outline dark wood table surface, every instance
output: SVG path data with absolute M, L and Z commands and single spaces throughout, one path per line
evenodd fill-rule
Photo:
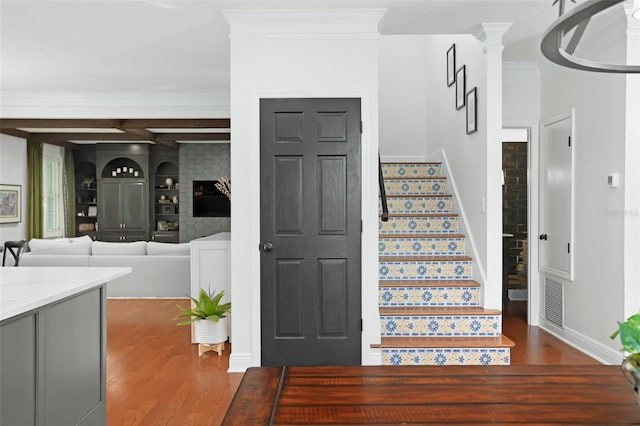
M 368 425 L 403 424 L 533 424 L 539 425 L 578 424 L 612 425 L 617 424 L 640 424 L 640 410 L 632 386 L 625 379 L 619 366 L 591 365 L 570 366 L 566 365 L 518 365 L 514 366 L 402 367 L 364 366 L 360 367 L 265 367 L 248 369 L 226 414 L 222 425 L 307 425 L 364 424 Z

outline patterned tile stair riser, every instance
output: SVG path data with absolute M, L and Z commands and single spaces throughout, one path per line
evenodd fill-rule
M 435 316 L 381 316 L 381 326 L 382 336 L 422 336 L 455 337 L 463 336 L 472 337 L 498 337 L 501 333 L 501 321 L 500 316 L 487 315 Z
M 393 180 L 385 182 L 385 191 L 387 195 L 423 195 L 428 194 L 430 195 L 447 194 L 447 186 L 446 179 L 440 179 L 418 180 L 412 180 L 393 181 Z
M 432 197 L 393 198 L 387 198 L 388 213 L 392 214 L 397 213 L 405 214 L 409 213 L 420 214 L 447 213 L 451 213 L 451 198 L 443 196 L 436 196 Z M 383 211 L 380 203 L 379 210 L 379 214 Z
M 449 365 L 510 365 L 510 350 L 507 348 L 468 348 L 424 349 L 419 348 L 413 349 L 382 349 L 382 365 L 436 365 L 440 366 Z
M 379 261 L 379 278 L 386 280 L 459 280 L 472 279 L 472 261 L 466 260 L 464 261 Z
M 480 300 L 480 289 L 477 287 L 410 287 L 388 287 L 379 289 L 379 303 L 380 307 L 411 306 L 443 307 L 450 306 L 458 306 L 462 307 L 479 306 Z
M 403 163 L 384 163 L 382 169 L 384 178 L 404 178 L 408 179 L 415 178 L 421 178 L 438 177 L 442 176 L 441 171 L 441 164 L 437 163 L 417 163 L 413 164 Z
M 379 234 L 409 234 L 440 233 L 438 234 L 448 233 L 456 234 L 459 232 L 458 217 L 438 216 L 434 217 L 390 217 L 388 222 L 379 221 Z
M 390 163 L 382 166 L 390 216 L 387 222 L 379 221 L 379 276 L 381 283 L 379 290 L 380 321 L 382 342 L 381 351 L 383 365 L 510 365 L 510 350 L 503 343 L 501 314 L 497 311 L 491 312 L 480 308 L 481 292 L 479 285 L 473 281 L 473 260 L 466 255 L 465 237 L 459 234 L 459 217 L 452 211 L 453 204 L 446 178 L 442 177 L 440 163 Z M 462 312 L 473 308 L 480 313 Z M 475 339 L 466 346 L 467 339 Z M 437 313 L 438 309 L 447 311 Z
M 449 238 L 379 238 L 379 250 L 380 256 L 440 256 L 465 255 L 465 238 L 456 237 Z

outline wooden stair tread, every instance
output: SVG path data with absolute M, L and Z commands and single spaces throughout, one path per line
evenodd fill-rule
M 452 198 L 452 194 L 395 194 L 391 195 L 386 195 L 387 200 L 388 199 L 393 198 Z
M 380 234 L 378 238 L 382 239 L 400 238 L 407 239 L 416 239 L 431 238 L 435 239 L 458 238 L 465 238 L 465 234 L 450 234 L 432 233 L 434 234 L 428 233 L 421 234 Z
M 456 217 L 460 216 L 456 213 L 388 213 L 390 218 L 394 217 L 413 218 L 442 218 Z M 382 213 L 377 216 L 382 217 Z
M 472 280 L 379 280 L 379 288 L 398 287 L 481 287 L 479 282 Z
M 448 178 L 444 176 L 439 176 L 417 177 L 413 177 L 409 176 L 399 177 L 393 176 L 395 177 L 384 177 L 385 182 L 386 181 L 400 181 L 405 180 L 409 181 L 416 180 L 445 180 Z
M 515 343 L 505 335 L 494 337 L 407 337 L 381 337 L 381 345 L 371 345 L 371 347 L 386 348 L 483 348 L 487 347 L 496 348 L 514 347 Z
M 427 262 L 444 261 L 470 261 L 473 259 L 468 256 L 380 256 L 378 261 L 387 262 L 396 262 L 419 261 Z
M 502 311 L 494 309 L 485 309 L 480 307 L 468 306 L 435 307 L 423 306 L 394 306 L 390 307 L 386 306 L 382 306 L 378 308 L 380 316 L 386 315 L 417 316 L 465 316 L 469 315 L 482 316 L 491 316 L 500 315 Z

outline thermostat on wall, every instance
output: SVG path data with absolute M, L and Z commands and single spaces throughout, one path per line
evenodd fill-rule
M 619 187 L 620 179 L 619 173 L 611 173 L 607 178 L 607 185 L 610 187 L 615 188 Z

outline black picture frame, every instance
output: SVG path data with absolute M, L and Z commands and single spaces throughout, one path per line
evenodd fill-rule
M 477 87 L 475 87 L 468 91 L 466 95 L 466 133 L 471 134 L 477 131 Z
M 446 57 L 447 63 L 447 86 L 450 87 L 455 83 L 456 79 L 456 74 L 455 76 L 456 68 L 456 48 L 454 42 L 447 51 Z
M 456 110 L 462 109 L 465 105 L 466 85 L 466 66 L 462 65 L 456 72 L 456 82 L 455 80 L 456 88 Z

